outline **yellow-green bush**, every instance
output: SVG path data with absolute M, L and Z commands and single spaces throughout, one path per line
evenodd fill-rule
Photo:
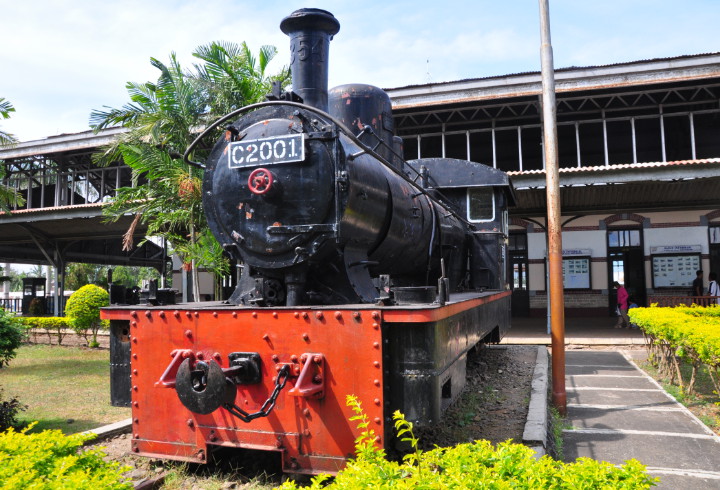
M 383 450 L 377 448 L 374 443 L 375 433 L 368 429 L 368 422 L 356 398 L 348 396 L 348 403 L 357 415 L 350 420 L 357 420 L 361 434 L 356 441 L 356 456 L 331 482 L 327 474 L 315 477 L 310 488 L 348 489 L 373 488 L 415 489 L 420 488 L 434 489 L 473 488 L 504 489 L 648 489 L 658 480 L 645 474 L 645 467 L 635 460 L 630 460 L 620 467 L 586 458 L 579 458 L 575 463 L 564 463 L 545 456 L 537 460 L 529 447 L 507 441 L 494 447 L 489 441 L 477 441 L 446 448 L 438 448 L 428 451 L 420 451 L 412 432 L 412 425 L 398 412 L 394 413 L 395 426 L 402 441 L 409 443 L 414 450 L 399 462 L 388 460 Z M 289 490 L 298 488 L 294 482 L 288 481 L 279 488 Z
M 661 308 L 652 306 L 648 308 L 633 308 L 628 313 L 632 322 L 638 325 L 647 335 L 651 335 L 655 340 L 666 342 L 679 349 L 678 355 L 685 356 L 690 349 L 702 363 L 712 366 L 720 366 L 720 307 L 687 307 Z
M 32 426 L 20 432 L 10 429 L 0 434 L 0 488 L 9 490 L 44 489 L 61 490 L 131 489 L 132 485 L 122 480 L 122 473 L 130 468 L 120 467 L 119 463 L 103 461 L 104 453 L 100 449 L 80 450 L 83 442 L 94 437 L 93 435 L 75 434 L 65 436 L 60 430 L 49 430 L 34 434 L 26 433 Z
M 720 389 L 717 375 L 720 371 L 720 306 L 703 307 L 695 306 L 688 307 L 684 306 L 669 308 L 652 306 L 648 308 L 636 308 L 629 310 L 630 320 L 642 329 L 646 337 L 652 361 L 662 370 L 661 374 L 670 375 L 671 379 L 676 376 L 681 387 L 683 387 L 683 381 L 677 361 L 678 357 L 694 367 L 688 386 L 688 392 L 692 391 L 694 381 L 698 368 L 702 364 L 707 365 L 716 387 Z
M 29 329 L 33 328 L 38 329 L 43 329 L 47 332 L 49 340 L 52 340 L 51 333 L 55 333 L 57 336 L 58 345 L 60 345 L 65 335 L 64 330 L 71 328 L 68 318 L 64 317 L 20 317 L 20 321 L 24 324 L 25 328 Z
M 97 347 L 97 333 L 100 328 L 108 328 L 109 323 L 100 319 L 100 308 L 109 305 L 109 293 L 95 284 L 87 284 L 73 293 L 68 300 L 65 307 L 65 313 L 69 319 L 70 326 L 79 334 L 83 336 L 91 347 Z M 88 335 L 92 336 L 92 340 L 88 339 Z

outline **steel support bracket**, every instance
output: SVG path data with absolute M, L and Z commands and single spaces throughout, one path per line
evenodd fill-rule
M 288 395 L 300 397 L 320 399 L 324 397 L 325 393 L 325 358 L 322 354 L 314 353 L 305 353 L 299 358 L 303 365 L 296 383 L 294 387 L 288 391 Z
M 176 384 L 176 379 L 178 370 L 183 361 L 188 358 L 195 358 L 193 351 L 188 349 L 176 349 L 171 352 L 172 359 L 168 366 L 159 379 L 155 384 L 156 387 L 175 388 Z

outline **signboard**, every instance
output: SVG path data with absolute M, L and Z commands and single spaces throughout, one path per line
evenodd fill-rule
M 591 284 L 590 275 L 590 257 L 587 256 L 583 257 L 572 256 L 569 258 L 563 258 L 563 283 L 565 289 L 590 289 Z
M 228 145 L 228 160 L 229 168 L 243 168 L 257 166 L 266 166 L 284 163 L 301 162 L 305 159 L 303 134 L 293 134 L 261 139 L 233 142 Z
M 674 287 L 685 287 L 690 288 L 696 276 L 696 271 L 700 269 L 700 253 L 693 254 L 657 255 L 652 256 L 653 288 Z M 653 247 L 656 248 L 664 248 L 662 247 Z
M 591 256 L 592 254 L 590 249 L 563 249 L 562 251 L 562 255 L 563 257 L 572 256 Z
M 701 253 L 702 249 L 701 245 L 674 245 L 670 246 L 656 246 L 650 248 L 650 254 L 677 254 L 682 253 L 686 254 L 691 253 Z

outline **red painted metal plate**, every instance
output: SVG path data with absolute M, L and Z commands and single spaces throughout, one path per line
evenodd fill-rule
M 346 404 L 346 395 L 357 395 L 374 431 L 381 437 L 384 433 L 381 316 L 378 310 L 260 310 L 219 308 L 215 311 L 178 308 L 111 308 L 103 310 L 103 319 L 130 320 L 132 386 L 133 452 L 176 459 L 204 461 L 208 444 L 283 452 L 283 466 L 286 471 L 306 473 L 336 472 L 354 451 L 354 441 L 359 433 L 355 423 L 348 420 L 354 414 Z M 221 408 L 207 415 L 193 414 L 181 404 L 175 390 L 156 384 L 171 361 L 170 353 L 177 349 L 187 349 L 206 359 L 219 359 L 220 367 L 229 368 L 228 355 L 234 352 L 256 352 L 260 355 L 262 380 L 259 384 L 238 386 L 235 404 L 247 412 L 256 412 L 272 392 L 277 366 L 287 362 L 297 367 L 269 416 L 245 423 Z M 320 353 L 324 358 L 323 371 L 325 386 L 322 398 L 289 395 L 288 391 L 295 386 L 301 365 L 300 358 L 304 353 Z

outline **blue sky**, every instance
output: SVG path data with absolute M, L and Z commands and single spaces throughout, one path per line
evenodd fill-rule
M 255 50 L 262 44 L 273 44 L 280 50 L 272 69 L 288 63 L 288 38 L 278 30 L 280 19 L 299 7 L 318 7 L 331 11 L 342 25 L 330 48 L 330 86 L 361 81 L 385 88 L 540 70 L 538 0 L 350 1 L 323 1 L 310 2 L 265 0 L 249 2 L 238 0 L 36 0 L 32 2 L 0 0 L 2 23 L 0 30 L 0 96 L 12 101 L 17 111 L 10 120 L 0 121 L 0 127 L 25 141 L 87 130 L 90 111 L 105 106 L 118 107 L 128 101 L 124 82 L 156 80 L 157 72 L 148 64 L 151 56 L 165 61 L 174 50 L 186 67 L 192 64 L 192 49 L 215 40 L 246 42 Z M 720 37 L 717 33 L 720 1 L 610 0 L 601 1 L 550 0 L 552 38 L 556 68 L 597 65 L 720 51 Z

